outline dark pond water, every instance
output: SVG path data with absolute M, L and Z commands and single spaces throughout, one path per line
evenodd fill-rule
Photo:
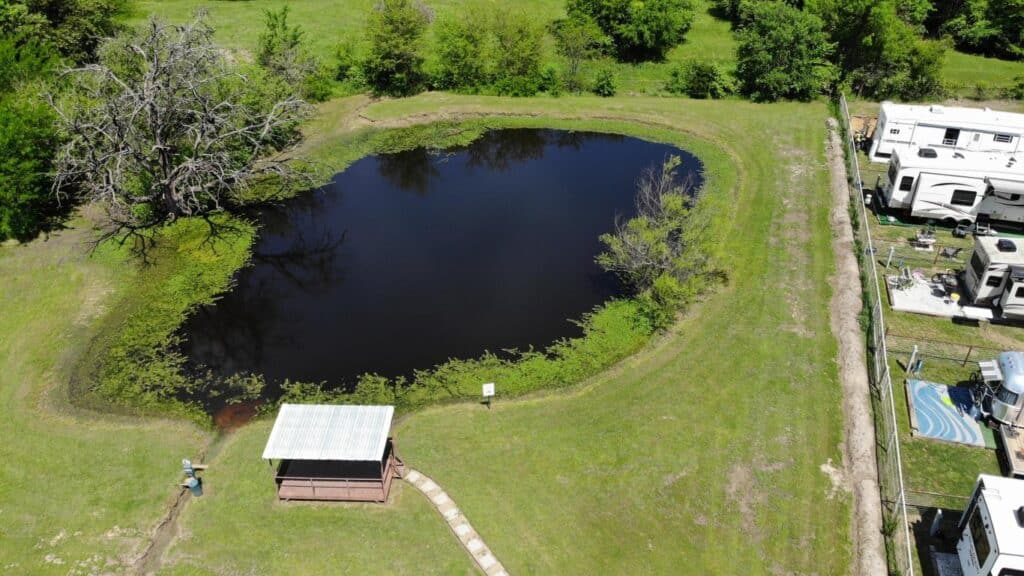
M 244 370 L 264 374 L 271 384 L 288 379 L 346 385 L 366 371 L 394 377 L 453 358 L 472 358 L 488 350 L 543 348 L 558 339 L 580 334 L 573 321 L 619 292 L 616 280 L 593 263 L 601 247 L 597 236 L 612 229 L 616 216 L 630 217 L 637 174 L 674 153 L 683 157 L 683 172 L 700 170 L 697 158 L 671 146 L 611 135 L 531 129 L 494 131 L 465 148 L 439 152 L 422 149 L 364 158 L 336 176 L 330 185 L 262 214 L 263 226 L 251 266 L 238 273 L 237 286 L 215 305 L 199 310 L 184 328 L 191 360 L 224 375 Z

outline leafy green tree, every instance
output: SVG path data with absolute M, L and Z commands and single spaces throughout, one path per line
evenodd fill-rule
M 94 61 L 99 46 L 104 39 L 111 37 L 121 30 L 120 18 L 126 10 L 128 0 L 0 0 L 0 32 L 22 34 L 50 43 L 64 56 L 76 62 Z
M 617 222 L 615 232 L 600 236 L 605 248 L 596 261 L 605 269 L 618 275 L 637 294 L 655 325 L 664 327 L 678 310 L 702 289 L 715 274 L 710 262 L 704 234 L 710 223 L 699 210 L 687 182 L 680 182 L 678 177 L 679 157 L 673 156 L 660 167 L 645 171 L 637 183 L 636 216 L 625 222 Z
M 33 237 L 57 208 L 56 196 L 51 192 L 51 180 L 50 175 L 53 153 L 60 143 L 54 124 L 54 116 L 46 103 L 30 96 L 29 91 L 25 91 L 0 95 L 0 239 L 11 237 L 23 240 Z
M 56 197 L 52 192 L 51 170 L 53 151 L 60 144 L 50 107 L 39 97 L 45 89 L 44 81 L 57 64 L 56 54 L 49 45 L 33 38 L 13 35 L 0 36 L 0 240 L 11 237 L 23 240 L 33 237 L 57 211 Z
M 592 18 L 577 13 L 568 18 L 556 21 L 550 28 L 555 39 L 558 52 L 565 58 L 567 65 L 564 76 L 566 89 L 575 92 L 582 90 L 583 86 L 581 67 L 583 63 L 604 53 L 610 47 L 610 40 Z
M 727 95 L 731 90 L 731 83 L 726 73 L 714 62 L 706 61 L 690 60 L 670 70 L 670 79 L 665 86 L 670 93 L 685 94 L 693 98 L 721 98 Z
M 662 60 L 668 50 L 682 42 L 694 19 L 695 9 L 691 0 L 567 0 L 567 11 L 570 16 L 589 16 L 611 38 L 619 58 L 628 61 Z
M 366 81 L 375 93 L 398 96 L 412 95 L 423 88 L 425 77 L 423 70 L 422 39 L 427 27 L 433 18 L 432 12 L 422 3 L 411 0 L 380 0 L 371 12 L 367 26 L 367 37 L 370 45 L 369 52 L 361 66 Z
M 922 40 L 918 28 L 900 18 L 897 0 L 808 0 L 808 9 L 822 18 L 830 38 L 836 45 L 835 55 L 844 79 L 849 81 L 854 90 L 861 95 L 880 98 L 888 97 L 919 98 L 937 90 L 941 86 L 940 73 L 945 50 L 940 43 Z
M 808 100 L 826 88 L 835 73 L 829 61 L 832 49 L 820 18 L 779 1 L 764 1 L 746 5 L 742 24 L 737 35 L 737 75 L 740 92 L 757 101 L 772 101 L 780 99 Z
M 996 30 L 991 47 L 990 53 L 1001 57 L 1019 60 L 1024 58 L 1024 0 L 988 0 L 987 16 L 989 21 L 993 23 Z
M 482 13 L 472 10 L 454 17 L 450 17 L 439 21 L 435 28 L 435 43 L 438 62 L 437 68 L 433 75 L 435 84 L 438 88 L 453 90 L 476 89 L 491 82 L 488 66 L 491 57 L 488 51 L 491 26 Z
M 526 13 L 518 10 L 502 9 L 495 14 L 493 32 L 495 40 L 494 65 L 495 84 L 499 93 L 516 96 L 530 96 L 535 94 L 541 89 L 543 82 L 541 66 L 544 58 L 544 28 Z

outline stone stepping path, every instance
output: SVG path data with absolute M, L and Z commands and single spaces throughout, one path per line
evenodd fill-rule
M 445 520 L 457 538 L 483 572 L 488 576 L 510 576 L 506 570 L 472 526 L 447 493 L 430 478 L 415 470 L 409 468 L 402 478 L 413 485 L 428 498 Z

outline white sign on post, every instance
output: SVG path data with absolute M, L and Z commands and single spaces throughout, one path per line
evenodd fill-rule
M 484 398 L 489 398 L 495 396 L 495 383 L 484 383 L 482 386 L 482 394 Z

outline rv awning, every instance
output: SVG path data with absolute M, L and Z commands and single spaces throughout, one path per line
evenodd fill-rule
M 298 460 L 376 461 L 383 459 L 394 410 L 393 406 L 315 405 L 294 404 L 284 404 L 280 410 L 263 453 L 263 459 Z
M 998 193 L 1009 194 L 1019 194 L 1024 195 L 1024 181 L 1016 181 L 994 178 L 986 178 L 985 181 L 990 186 Z

